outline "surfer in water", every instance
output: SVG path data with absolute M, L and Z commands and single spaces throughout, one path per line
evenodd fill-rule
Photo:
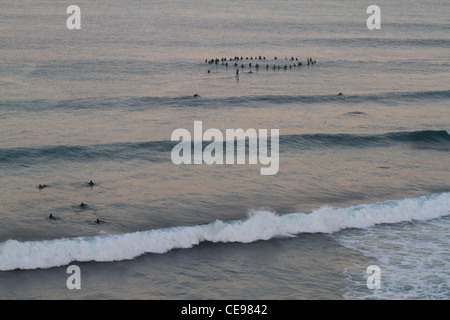
M 56 220 L 56 219 L 51 213 L 48 218 L 51 220 Z
M 47 185 L 43 185 L 39 184 L 39 189 L 42 189 L 47 187 Z
M 94 184 L 92 180 L 87 184 L 92 187 L 93 185 L 94 187 Z
M 78 205 L 82 208 L 84 208 L 88 207 L 88 205 L 83 203 L 82 201 L 80 205 Z
M 94 222 L 96 224 L 100 224 L 104 222 L 104 221 L 101 220 L 97 218 Z

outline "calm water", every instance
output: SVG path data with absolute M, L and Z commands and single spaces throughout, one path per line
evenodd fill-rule
M 354 1 L 324 1 L 304 3 L 297 1 L 77 1 L 81 11 L 81 30 L 66 29 L 67 3 L 59 1 L 6 1 L 0 7 L 0 299 L 449 299 L 450 121 L 450 65 L 449 2 L 441 1 L 414 3 L 381 1 L 381 30 L 366 28 L 367 6 Z M 202 121 L 204 131 L 212 127 L 225 134 L 226 129 L 279 129 L 279 170 L 276 175 L 260 175 L 261 164 L 174 165 L 170 155 L 177 142 L 171 141 L 172 131 L 181 128 L 194 132 L 194 121 Z M 68 290 L 66 267 L 76 264 L 81 270 L 81 290 Z M 372 264 L 381 267 L 381 288 L 368 290 L 366 268 Z M 207 62 L 218 57 L 218 64 Z M 308 65 L 308 57 L 317 62 Z

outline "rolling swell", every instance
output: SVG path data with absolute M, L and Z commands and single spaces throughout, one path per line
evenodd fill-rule
M 154 142 L 118 143 L 84 146 L 51 146 L 36 148 L 22 148 L 0 149 L 0 163 L 7 164 L 19 163 L 24 164 L 40 161 L 83 161 L 102 160 L 125 161 L 137 159 L 153 162 L 171 161 L 170 154 L 173 148 L 178 142 L 168 141 L 152 141 Z M 398 144 L 405 144 L 412 148 L 423 149 L 430 149 L 446 151 L 450 151 L 450 132 L 445 130 L 438 131 L 425 131 L 397 132 L 375 135 L 333 134 L 314 134 L 282 135 L 279 140 L 280 152 L 294 152 L 322 148 L 362 148 L 387 147 Z M 204 142 L 203 147 L 207 146 L 210 142 Z M 224 141 L 224 151 L 226 146 Z M 269 147 L 271 141 L 269 138 Z M 248 152 L 248 146 L 245 151 Z
M 115 105 L 126 108 L 131 111 L 137 109 L 157 108 L 161 106 L 177 108 L 180 107 L 200 107 L 212 109 L 218 108 L 239 106 L 256 107 L 260 107 L 276 105 L 305 104 L 305 105 L 314 104 L 342 103 L 346 104 L 373 103 L 396 103 L 420 101 L 441 100 L 445 100 L 450 99 L 450 90 L 443 90 L 441 91 L 396 92 L 391 92 L 372 94 L 345 94 L 343 97 L 336 94 L 312 95 L 257 95 L 234 97 L 212 97 L 204 96 L 196 97 L 190 96 L 168 97 L 137 97 L 122 98 L 117 101 L 93 102 L 89 99 L 85 99 L 81 101 L 66 101 L 60 102 L 55 106 L 58 108 L 74 108 L 85 105 L 97 105 L 108 107 Z
M 141 97 L 124 97 L 118 98 L 96 97 L 77 99 L 54 101 L 39 100 L 27 101 L 18 100 L 16 101 L 0 101 L 0 110 L 11 111 L 34 111 L 39 112 L 46 109 L 67 110 L 81 110 L 85 109 L 106 110 L 118 108 L 128 111 L 137 111 L 150 109 L 172 107 L 170 108 L 198 107 L 212 109 L 218 108 L 242 106 L 259 108 L 267 106 L 282 105 L 340 104 L 347 105 L 365 103 L 370 103 L 391 104 L 409 102 L 422 102 L 450 100 L 450 90 L 435 91 L 392 92 L 378 93 L 358 94 L 346 93 L 342 96 L 335 94 L 311 95 L 256 95 L 233 97 L 214 97 L 202 96 L 200 92 L 200 97 L 187 96 L 169 97 L 155 97 L 151 96 Z
M 447 130 L 433 131 L 394 132 L 376 135 L 337 134 L 314 134 L 292 135 L 280 137 L 280 149 L 282 150 L 288 147 L 300 147 L 303 149 L 328 148 L 334 148 L 338 147 L 347 148 L 357 148 L 386 147 L 400 143 L 407 144 L 413 148 L 425 149 L 450 150 L 450 134 Z
M 0 243 L 0 271 L 5 271 L 19 269 L 28 269 L 49 268 L 66 265 L 74 261 L 82 262 L 87 261 L 107 262 L 112 261 L 130 260 L 147 253 L 155 253 L 162 254 L 175 249 L 188 249 L 203 242 L 220 243 L 236 242 L 249 243 L 261 240 L 268 240 L 279 237 L 290 237 L 304 233 L 335 233 L 347 228 L 355 228 L 364 229 L 380 224 L 405 222 L 435 219 L 449 215 L 450 199 L 450 193 L 442 193 L 422 197 L 371 204 L 365 204 L 344 208 L 322 207 L 310 213 L 304 213 L 300 212 L 282 215 L 267 211 L 251 211 L 247 220 L 225 221 L 219 220 L 205 224 L 189 226 L 181 226 L 114 235 L 40 241 L 32 241 L 22 242 L 15 240 L 10 240 Z
M 51 146 L 36 148 L 26 148 L 0 149 L 0 163 L 10 163 L 19 162 L 24 163 L 40 161 L 80 161 L 105 160 L 109 159 L 114 160 L 127 160 L 137 158 L 144 159 L 148 161 L 159 161 L 161 156 L 170 151 L 175 144 L 169 141 L 157 141 L 153 142 L 127 143 L 116 143 L 99 145 L 81 146 Z

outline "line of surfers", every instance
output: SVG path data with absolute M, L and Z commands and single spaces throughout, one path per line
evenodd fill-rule
M 256 61 L 266 61 L 266 57 L 246 57 L 245 60 L 242 56 L 240 57 L 235 56 L 237 57 L 226 59 L 228 58 L 217 58 L 208 60 L 206 58 L 205 63 L 218 65 L 220 61 L 222 65 L 228 66 L 228 61 L 233 62 L 234 60 L 234 66 L 238 66 L 240 65 L 236 62 L 239 61 L 249 60 L 251 61 L 255 60 Z M 296 61 L 293 66 L 300 66 L 304 64 L 296 57 L 295 59 L 293 56 L 291 58 L 285 57 L 285 60 Z M 312 58 L 307 58 L 307 65 L 314 64 L 316 63 L 316 60 Z M 258 69 L 259 65 L 257 62 L 254 66 Z M 253 63 L 249 63 L 249 67 L 251 67 Z M 274 60 L 278 60 L 278 59 L 275 55 Z M 266 68 L 270 67 L 268 66 L 270 65 L 266 64 Z M 244 64 L 241 64 L 241 67 L 244 67 Z
M 79 207 L 84 209 L 89 207 L 88 206 L 88 205 L 82 202 L 81 203 L 79 206 Z M 105 222 L 97 218 L 94 222 L 94 224 L 99 224 Z M 39 184 L 38 189 L 39 187 L 39 190 L 43 189 L 48 187 L 48 186 L 44 184 L 45 185 Z M 88 183 L 86 184 L 91 187 L 92 187 L 95 185 L 93 181 L 92 180 Z M 56 219 L 51 213 L 48 218 L 51 220 L 56 220 Z

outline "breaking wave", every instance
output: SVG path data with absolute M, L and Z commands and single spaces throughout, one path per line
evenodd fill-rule
M 147 253 L 162 254 L 175 249 L 184 249 L 193 247 L 203 242 L 220 243 L 236 242 L 243 243 L 248 243 L 280 237 L 291 237 L 304 233 L 336 233 L 343 229 L 354 228 L 364 229 L 380 224 L 395 223 L 418 220 L 424 221 L 450 215 L 450 193 L 442 193 L 422 197 L 371 204 L 366 204 L 343 208 L 337 208 L 325 206 L 310 213 L 295 213 L 280 215 L 270 211 L 256 210 L 250 212 L 247 220 L 225 221 L 216 221 L 206 224 L 187 226 L 181 226 L 114 235 L 105 235 L 93 237 L 81 237 L 77 238 L 22 242 L 15 240 L 9 240 L 0 244 L 0 270 L 5 271 L 19 269 L 43 269 L 67 265 L 74 261 L 83 262 L 91 261 L 104 262 L 130 260 Z

